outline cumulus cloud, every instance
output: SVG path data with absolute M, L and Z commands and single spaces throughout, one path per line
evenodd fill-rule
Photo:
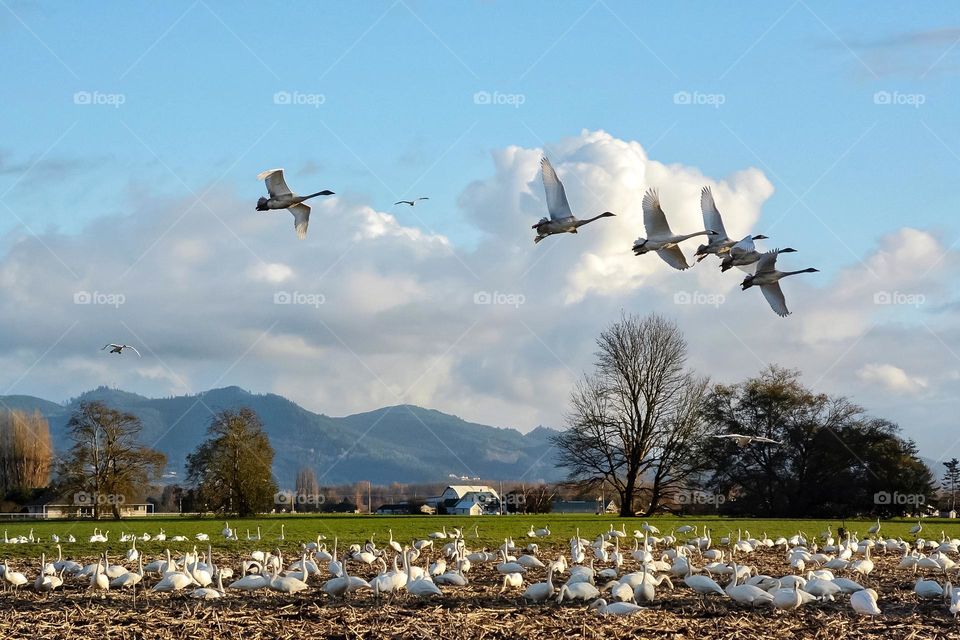
M 944 417 L 957 411 L 960 361 L 945 345 L 960 345 L 950 282 L 960 269 L 950 243 L 923 229 L 890 229 L 864 258 L 835 272 L 797 276 L 782 283 L 793 317 L 777 318 L 757 290 L 739 291 L 740 272 L 720 273 L 713 257 L 685 273 L 672 270 L 655 255 L 634 257 L 629 246 L 643 231 L 640 203 L 645 189 L 656 186 L 675 232 L 701 229 L 700 187 L 711 186 L 731 237 L 764 231 L 761 212 L 774 187 L 761 171 L 747 166 L 728 176 L 707 176 L 695 166 L 663 163 L 649 157 L 642 145 L 599 131 L 586 131 L 535 149 L 512 146 L 492 152 L 490 173 L 467 184 L 457 202 L 474 238 L 468 249 L 366 204 L 336 196 L 315 202 L 307 241 L 298 241 L 288 212 L 256 213 L 230 189 L 216 188 L 200 203 L 139 194 L 128 215 L 99 217 L 77 233 L 9 236 L 0 266 L 0 388 L 60 400 L 102 383 L 154 396 L 233 384 L 283 394 L 310 409 L 338 415 L 406 401 L 436 408 L 476 421 L 528 429 L 540 424 L 560 426 L 572 383 L 593 364 L 596 334 L 622 312 L 659 312 L 677 319 L 690 344 L 690 365 L 719 381 L 741 380 L 772 362 L 801 369 L 815 389 L 849 395 L 879 415 L 900 421 L 923 448 L 946 438 L 953 428 Z M 618 214 L 534 246 L 532 226 L 546 211 L 538 160 L 546 152 L 564 182 L 573 213 L 586 218 L 608 210 Z M 144 360 L 105 356 L 98 348 L 113 340 L 139 345 Z M 932 415 L 919 403 L 895 403 L 890 392 L 917 395 L 939 407 Z M 800 252 L 783 257 L 781 268 L 803 268 L 803 248 L 791 241 Z M 689 257 L 699 243 L 691 239 L 683 248 Z
M 927 386 L 927 381 L 921 378 L 908 375 L 902 368 L 889 364 L 870 363 L 865 365 L 857 371 L 857 376 L 866 382 L 878 384 L 888 391 L 912 395 L 922 392 Z

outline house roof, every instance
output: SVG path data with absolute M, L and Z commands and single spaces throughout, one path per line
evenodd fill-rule
M 496 491 L 491 487 L 484 485 L 449 485 L 445 491 L 453 490 L 456 495 L 461 498 L 468 493 L 472 492 L 487 493 L 491 493 L 494 495 L 499 497 Z

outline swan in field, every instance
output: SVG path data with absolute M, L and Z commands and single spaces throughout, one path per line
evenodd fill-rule
M 910 529 L 909 533 L 915 536 L 915 537 L 922 531 L 923 527 L 920 519 L 918 517 L 918 523 Z
M 850 603 L 853 609 L 859 614 L 872 616 L 882 614 L 877 604 L 878 596 L 877 592 L 872 589 L 865 589 L 851 595 L 850 599 Z
M 600 592 L 595 585 L 587 582 L 579 582 L 574 584 L 566 584 L 562 585 L 558 593 L 557 603 L 562 603 L 564 599 L 571 600 L 590 600 L 599 597 Z
M 701 211 L 705 228 L 717 232 L 709 240 L 707 244 L 700 245 L 695 254 L 698 263 L 711 254 L 722 258 L 737 242 L 729 238 L 726 232 L 720 212 L 717 207 L 710 187 L 705 185 L 701 192 Z M 767 239 L 765 235 L 753 235 L 752 240 Z
M 216 588 L 207 587 L 203 587 L 196 589 L 190 593 L 190 597 L 194 599 L 204 599 L 202 600 L 219 599 L 225 595 L 222 582 L 221 572 L 217 571 L 217 584 Z
M 596 610 L 598 614 L 603 615 L 626 616 L 632 615 L 644 609 L 644 608 L 636 604 L 628 602 L 617 602 L 608 604 L 604 598 L 599 598 L 590 603 L 587 610 Z
M 139 356 L 137 357 L 142 357 L 135 347 L 130 345 L 110 343 L 106 345 L 100 350 L 105 350 L 110 347 L 109 353 L 121 354 L 124 349 L 130 349 Z
M 944 595 L 944 589 L 939 583 L 934 580 L 929 580 L 921 578 L 916 581 L 914 588 L 915 594 L 921 599 L 941 599 Z
M 728 439 L 733 440 L 742 448 L 746 448 L 749 444 L 754 443 L 782 444 L 782 443 L 769 438 L 757 436 L 752 436 L 733 433 L 735 434 L 726 434 L 714 435 L 713 438 Z
M 286 209 L 293 213 L 295 228 L 298 238 L 305 240 L 311 208 L 303 202 L 313 197 L 334 195 L 333 191 L 325 190 L 303 196 L 296 195 L 290 190 L 285 181 L 282 168 L 265 171 L 257 175 L 257 179 L 265 181 L 270 198 L 260 197 L 257 203 L 256 211 L 264 211 Z
M 753 286 L 759 286 L 768 303 L 777 315 L 784 317 L 790 315 L 779 282 L 782 278 L 793 275 L 818 272 L 814 267 L 801 270 L 784 272 L 776 270 L 776 260 L 779 253 L 794 252 L 795 250 L 789 248 L 767 252 L 758 260 L 756 274 L 747 275 L 741 285 L 743 291 Z
M 545 157 L 541 159 L 542 175 L 546 198 L 549 217 L 541 218 L 532 228 L 538 232 L 533 242 L 538 243 L 547 236 L 562 233 L 577 233 L 580 227 L 601 218 L 616 216 L 610 212 L 604 212 L 592 218 L 581 220 L 575 218 L 568 203 L 563 186 L 549 160 Z
M 677 235 L 672 232 L 660 203 L 659 195 L 656 189 L 651 188 L 645 194 L 642 203 L 645 230 L 647 238 L 640 237 L 634 242 L 633 251 L 638 256 L 654 251 L 670 266 L 679 270 L 684 270 L 690 267 L 678 244 L 683 241 L 701 235 L 714 236 L 718 233 L 710 229 L 684 235 Z
M 419 197 L 412 200 L 401 200 L 394 203 L 394 205 L 405 204 L 414 207 L 416 202 L 424 200 L 429 200 L 429 197 Z
M 546 581 L 529 585 L 522 595 L 523 599 L 535 602 L 543 602 L 552 597 L 556 590 L 553 581 L 553 577 L 554 569 L 552 563 L 548 570 Z
M 804 601 L 803 595 L 799 590 L 799 582 L 795 581 L 792 588 L 779 588 L 772 592 L 773 597 L 772 604 L 776 609 L 783 610 L 794 610 L 803 605 Z

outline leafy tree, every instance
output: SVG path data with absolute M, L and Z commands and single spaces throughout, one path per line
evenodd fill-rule
M 73 492 L 75 506 L 92 508 L 95 519 L 99 518 L 104 508 L 108 508 L 114 518 L 120 519 L 122 505 L 126 502 L 142 498 L 150 482 L 158 480 L 166 464 L 166 456 L 160 452 L 142 445 L 137 441 L 143 425 L 135 415 L 117 411 L 100 402 L 84 402 L 71 416 L 66 427 L 73 443 L 59 467 L 59 481 L 61 489 Z
M 229 512 L 245 517 L 272 510 L 277 489 L 271 470 L 274 452 L 257 414 L 251 409 L 244 407 L 237 410 L 224 410 L 212 417 L 207 433 L 208 438 L 195 452 L 187 456 L 187 472 L 189 481 L 196 487 L 200 504 L 206 510 Z
M 645 515 L 656 511 L 662 500 L 682 488 L 686 481 L 700 469 L 698 459 L 686 453 L 703 439 L 704 427 L 700 417 L 700 405 L 707 381 L 695 377 L 686 370 L 687 345 L 676 323 L 654 314 L 645 317 L 625 316 L 602 332 L 599 338 L 594 371 L 580 382 L 572 394 L 567 429 L 551 439 L 558 452 L 558 464 L 568 470 L 568 482 L 595 489 L 611 485 L 619 497 L 620 516 L 635 516 L 635 497 L 646 497 Z M 643 478 L 650 478 L 649 484 L 642 485 Z
M 844 516 L 856 513 L 883 511 L 889 513 L 916 510 L 933 491 L 933 477 L 919 458 L 914 444 L 898 436 L 899 428 L 891 422 L 866 416 L 864 409 L 843 398 L 815 392 L 801 385 L 799 372 L 774 366 L 755 377 L 734 385 L 716 385 L 707 396 L 703 415 L 715 434 L 733 433 L 771 438 L 780 444 L 750 444 L 743 448 L 731 440 L 713 440 L 704 446 L 704 457 L 714 462 L 705 487 L 727 497 L 722 509 L 727 513 L 772 516 Z
M 956 510 L 956 496 L 957 490 L 960 485 L 960 460 L 954 458 L 942 464 L 947 468 L 943 478 L 944 487 L 950 498 L 950 510 Z
M 321 503 L 320 494 L 320 488 L 314 469 L 305 467 L 298 470 L 296 478 L 295 491 L 296 500 L 294 506 L 296 511 L 316 511 Z

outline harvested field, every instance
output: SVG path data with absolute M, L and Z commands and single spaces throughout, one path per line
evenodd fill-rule
M 876 568 L 866 584 L 879 592 L 882 615 L 873 619 L 856 615 L 843 594 L 833 602 L 814 603 L 792 612 L 773 611 L 768 605 L 752 609 L 712 595 L 704 608 L 696 594 L 676 579 L 674 589 L 657 589 L 657 602 L 631 617 L 598 616 L 582 603 L 527 605 L 520 600 L 520 588 L 499 596 L 500 578 L 492 564 L 475 565 L 469 573 L 470 583 L 464 587 L 442 587 L 444 597 L 421 602 L 404 593 L 377 601 L 369 591 L 350 594 L 344 602 L 334 601 L 320 590 L 323 580 L 311 577 L 309 591 L 291 596 L 264 591 L 250 593 L 228 590 L 224 599 L 199 602 L 188 597 L 189 590 L 176 594 L 136 593 L 111 592 L 91 595 L 84 580 L 68 578 L 62 590 L 46 596 L 23 590 L 1 594 L 0 635 L 5 638 L 40 637 L 107 639 L 232 638 L 521 638 L 696 638 L 700 639 L 849 638 L 919 639 L 960 638 L 960 622 L 951 617 L 943 601 L 919 602 L 913 591 L 914 574 L 898 567 L 899 555 L 875 553 Z M 787 573 L 784 553 L 779 549 L 762 549 L 739 558 L 740 563 L 756 566 L 759 572 L 777 576 Z M 239 569 L 240 555 L 214 551 L 216 564 Z M 350 574 L 370 578 L 377 570 L 351 561 Z M 565 546 L 541 544 L 541 556 L 552 558 L 566 551 Z M 546 571 L 539 569 L 528 572 L 528 582 L 543 581 Z M 623 573 L 636 567 L 629 556 Z M 158 578 L 148 576 L 145 580 L 151 586 Z M 81 560 L 93 563 L 94 555 Z

